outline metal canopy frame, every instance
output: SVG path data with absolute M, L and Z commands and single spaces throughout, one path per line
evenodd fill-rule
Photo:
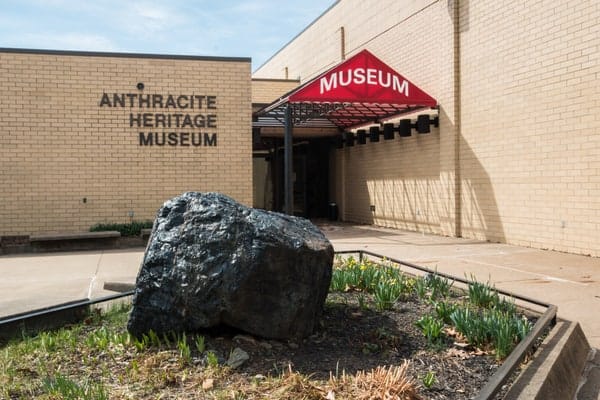
M 437 101 L 417 87 L 412 84 L 366 50 L 364 50 L 353 57 L 340 63 L 295 89 L 287 93 L 279 99 L 257 111 L 253 115 L 253 128 L 270 127 L 284 127 L 284 182 L 285 197 L 284 212 L 291 215 L 293 211 L 292 161 L 293 157 L 293 127 L 312 128 L 336 128 L 341 132 L 366 125 L 381 124 L 395 117 L 428 108 L 437 108 Z M 342 83 L 343 72 L 347 81 L 354 77 L 354 88 L 343 87 L 344 94 L 332 102 L 332 93 L 322 96 L 306 95 L 314 92 L 314 88 L 318 81 L 334 74 L 339 74 L 340 86 L 347 86 Z M 404 92 L 392 87 L 390 74 L 394 74 L 394 78 L 407 87 Z M 372 71 L 379 73 L 380 88 L 374 92 L 366 86 L 376 83 L 376 75 Z M 412 85 L 411 96 L 408 96 L 408 85 Z M 382 77 L 385 73 L 388 80 L 384 82 Z M 328 86 L 334 81 L 328 80 Z M 356 72 L 360 69 L 362 76 Z M 343 68 L 350 68 L 341 72 Z
M 256 112 L 253 127 L 280 127 L 285 126 L 286 109 L 291 108 L 290 117 L 294 126 L 313 128 L 328 128 L 337 127 L 340 131 L 370 124 L 379 124 L 403 114 L 410 113 L 426 108 L 426 106 L 399 104 L 376 103 L 346 102 L 333 103 L 329 102 L 291 102 L 285 101 L 274 103 Z

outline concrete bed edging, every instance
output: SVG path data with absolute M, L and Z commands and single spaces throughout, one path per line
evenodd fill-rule
M 581 375 L 586 364 L 591 348 L 578 322 L 559 320 L 540 346 L 532 359 L 511 386 L 504 398 L 506 400 L 553 400 L 573 399 L 577 391 Z

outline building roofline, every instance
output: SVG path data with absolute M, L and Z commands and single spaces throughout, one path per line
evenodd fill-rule
M 300 84 L 300 79 L 290 79 L 270 78 L 253 78 L 250 80 L 254 81 L 269 82 L 281 82 L 290 83 L 292 82 Z
M 207 56 L 182 55 L 166 54 L 136 53 L 103 52 L 87 51 L 58 50 L 46 49 L 7 48 L 0 48 L 0 53 L 28 54 L 49 55 L 72 56 L 101 57 L 133 58 L 150 59 L 162 59 L 183 60 L 206 61 L 239 62 L 251 62 L 251 57 L 229 57 Z

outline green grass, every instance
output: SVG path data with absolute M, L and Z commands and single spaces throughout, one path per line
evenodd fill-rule
M 106 390 L 102 384 L 98 384 L 87 381 L 80 383 L 74 381 L 69 378 L 62 376 L 60 373 L 55 376 L 44 380 L 43 387 L 43 391 L 52 396 L 56 396 L 61 399 L 68 400 L 108 400 L 109 398 Z
M 118 304 L 105 312 L 96 311 L 81 324 L 45 332 L 12 340 L 0 349 L 0 399 L 64 399 L 101 400 L 110 398 L 122 398 L 126 393 L 114 392 L 114 387 L 127 387 L 127 382 L 132 382 L 139 393 L 150 392 L 180 379 L 180 374 L 193 364 L 195 359 L 200 359 L 206 350 L 203 336 L 165 335 L 161 337 L 152 331 L 138 340 L 125 330 L 130 305 Z M 215 355 L 209 352 L 206 356 L 209 364 L 218 367 L 218 361 Z M 151 367 L 162 363 L 167 366 L 163 368 Z

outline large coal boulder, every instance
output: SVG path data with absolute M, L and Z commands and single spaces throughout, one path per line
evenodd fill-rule
M 158 212 L 136 283 L 133 306 L 128 323 L 128 331 L 138 337 L 152 330 L 157 333 L 192 331 L 223 325 L 233 327 L 258 336 L 281 339 L 307 336 L 311 333 L 322 310 L 331 279 L 334 250 L 325 237 L 310 221 L 300 218 L 246 207 L 221 194 L 188 192 L 166 202 Z

